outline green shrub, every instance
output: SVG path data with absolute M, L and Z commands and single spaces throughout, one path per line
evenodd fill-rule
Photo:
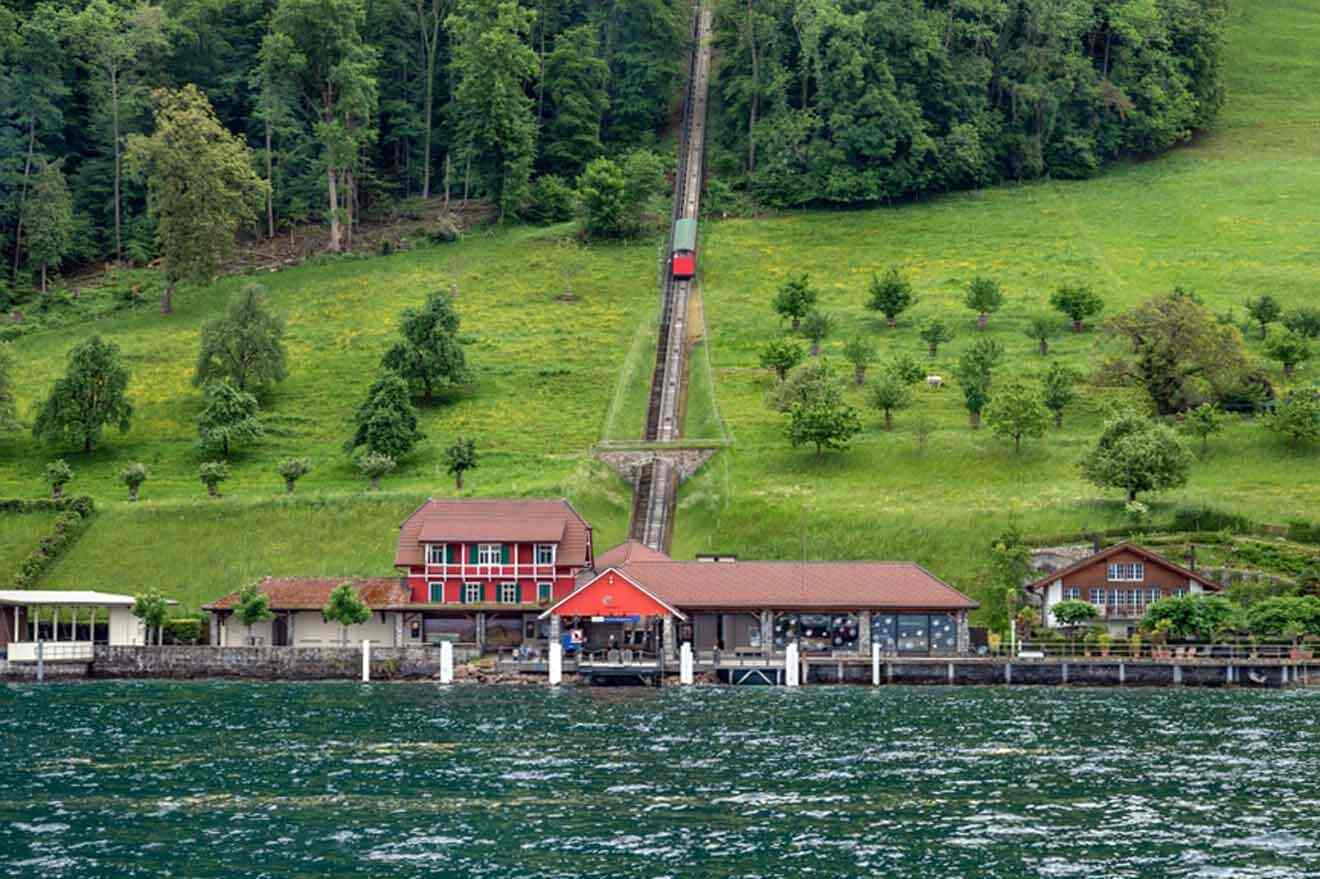
M 202 630 L 202 619 L 195 617 L 169 618 L 164 625 L 164 643 L 169 644 L 192 645 L 200 642 Z
M 576 210 L 576 194 L 571 186 L 558 175 L 546 174 L 536 179 L 531 188 L 531 198 L 522 212 L 522 216 L 529 221 L 538 224 L 548 224 L 570 220 L 574 217 Z
M 1197 507 L 1181 507 L 1175 511 L 1172 526 L 1175 531 L 1195 532 L 1200 531 L 1221 531 L 1225 530 L 1236 533 L 1250 533 L 1255 530 L 1255 524 L 1245 517 L 1237 514 L 1229 513 L 1206 506 Z
M 7 499 L 0 501 L 0 512 L 20 513 L 55 510 L 61 511 L 54 522 L 51 532 L 40 540 L 37 546 L 20 564 L 13 585 L 16 589 L 31 589 L 41 575 L 83 532 L 94 509 L 94 503 L 90 497 L 83 496 L 74 498 L 28 500 L 24 499 Z
M 1301 543 L 1320 544 L 1320 524 L 1315 523 L 1304 520 L 1290 520 L 1287 526 L 1287 539 L 1294 542 Z

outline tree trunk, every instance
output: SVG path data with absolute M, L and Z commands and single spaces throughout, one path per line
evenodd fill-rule
M 337 179 L 336 171 L 332 166 L 327 168 L 328 201 L 330 213 L 330 237 L 328 249 L 333 252 L 341 252 L 341 237 L 339 217 Z
M 12 282 L 17 285 L 17 276 L 20 264 L 22 235 L 27 186 L 31 171 L 34 158 L 35 140 L 35 111 L 29 114 L 28 146 L 23 176 L 18 203 L 18 213 L 16 225 L 12 277 Z
M 172 279 L 168 279 L 162 295 L 160 309 L 162 314 L 168 315 L 172 313 L 172 298 L 176 281 Z
M 748 37 L 751 65 L 752 91 L 749 103 L 748 146 L 748 173 L 754 173 L 756 164 L 755 126 L 757 121 L 759 105 L 759 60 L 755 35 L 755 26 L 753 12 L 753 0 L 747 0 L 747 17 Z
M 206 486 L 208 492 L 208 496 L 214 498 L 219 496 L 218 487 L 217 483 L 212 482 L 208 482 Z
M 1293 376 L 1295 365 L 1290 362 L 1285 362 L 1283 365 L 1283 370 L 1285 377 L 1290 378 Z M 43 263 L 43 293 L 45 288 L 45 267 Z
M 63 484 L 54 484 L 52 487 L 52 495 L 53 499 L 58 500 L 63 496 Z
M 273 182 L 272 129 L 269 117 L 265 121 L 265 153 L 266 175 L 268 186 L 266 202 L 268 231 L 268 238 L 273 239 L 275 235 L 273 200 L 274 187 Z
M 896 316 L 886 316 L 886 320 L 887 324 L 890 329 L 896 328 L 897 324 L 897 320 Z
M 41 266 L 41 272 L 40 291 L 44 296 L 47 292 L 47 275 L 48 265 L 47 261 L 43 260 Z M 1285 374 L 1290 374 L 1287 365 L 1285 365 Z
M 810 348 L 810 352 L 812 356 L 819 356 L 820 350 L 820 344 L 819 340 L 814 340 L 813 338 Z
M 886 431 L 892 431 L 892 411 L 887 409 L 884 412 L 884 426 Z
M 138 501 L 139 497 L 140 486 L 133 485 L 129 487 L 130 495 L 130 501 L 134 502 Z
M 83 442 L 83 452 L 86 454 L 90 454 L 93 449 L 93 441 L 91 436 L 85 436 Z
M 458 470 L 455 474 L 456 484 L 456 490 L 461 492 L 463 488 L 463 477 L 464 475 L 462 470 Z
M 796 316 L 792 318 L 791 325 L 791 329 L 794 331 L 800 330 L 801 318 Z
M 866 367 L 863 365 L 854 365 L 854 372 L 855 384 L 859 386 L 864 385 Z
M 1046 339 L 1042 338 L 1039 341 L 1039 352 L 1041 356 L 1048 356 L 1048 343 Z
M 344 220 L 344 229 L 346 244 L 350 250 L 352 245 L 354 226 L 355 181 L 351 169 L 345 169 L 343 179 L 345 215 Z
M 371 476 L 369 479 L 369 490 L 374 491 L 379 490 L 380 476 Z
M 1063 423 L 1063 414 L 1061 410 L 1054 413 L 1054 422 L 1056 429 L 1061 428 Z
M 930 343 L 928 346 L 928 351 L 929 357 L 933 358 L 937 356 L 937 345 L 934 343 Z
M 446 151 L 444 167 L 444 210 L 447 216 L 450 211 L 450 193 L 451 163 L 450 154 Z
M 986 330 L 988 323 L 988 314 L 985 312 L 981 312 L 978 316 L 978 330 Z
M 286 491 L 286 495 L 292 495 L 295 490 L 295 484 L 296 480 L 288 478 L 285 479 Z
M 1136 501 L 1137 497 L 1137 491 L 1134 489 L 1129 489 L 1127 493 L 1127 499 L 1129 503 Z
M 981 412 L 971 412 L 969 415 L 969 419 L 970 425 L 973 430 L 979 430 L 981 423 Z
M 1082 333 L 1084 330 L 1084 322 L 1081 320 L 1074 320 L 1072 324 L 1075 333 Z
M 1015 452 L 1016 454 L 1020 454 L 1021 434 L 1014 434 Z
M 439 0 L 432 0 L 431 15 L 432 19 L 429 37 L 424 26 L 422 32 L 425 54 L 425 71 L 426 79 L 424 105 L 424 119 L 425 131 L 423 141 L 423 199 L 429 199 L 430 193 L 433 114 L 434 72 L 438 43 L 439 15 Z M 422 0 L 418 0 L 417 9 L 420 24 L 422 24 Z
M 116 265 L 122 264 L 122 228 L 121 205 L 121 177 L 122 173 L 119 112 L 118 78 L 116 69 L 111 71 L 112 133 L 114 144 L 114 171 L 113 188 L 116 256 Z

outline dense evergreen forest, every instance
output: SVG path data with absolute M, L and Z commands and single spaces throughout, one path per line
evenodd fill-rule
M 270 183 L 253 234 L 274 235 L 293 223 L 320 222 L 337 250 L 364 217 L 397 215 L 414 198 L 484 197 L 500 217 L 561 215 L 575 182 L 590 160 L 655 145 L 670 123 L 681 85 L 690 11 L 685 0 L 304 0 L 0 0 L 0 249 L 8 282 L 19 289 L 44 285 L 46 270 L 114 260 L 143 264 L 160 251 L 145 181 L 124 158 L 132 138 L 153 133 L 153 90 L 196 85 L 223 126 L 246 141 L 255 173 Z M 713 166 L 724 182 L 771 206 L 870 202 L 1030 177 L 1086 177 L 1120 156 L 1159 153 L 1205 126 L 1221 103 L 1219 48 L 1223 0 L 718 0 Z M 538 193 L 559 206 L 537 210 Z
M 870 202 L 1018 179 L 1088 177 L 1117 157 L 1152 155 L 1186 139 L 1210 122 L 1222 102 L 1220 51 L 1224 0 L 719 0 L 719 172 L 743 176 L 758 201 L 775 206 Z

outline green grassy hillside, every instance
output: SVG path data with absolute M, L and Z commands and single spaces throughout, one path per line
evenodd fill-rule
M 263 573 L 389 573 L 394 532 L 403 516 L 426 494 L 451 494 L 454 488 L 441 463 L 441 450 L 459 432 L 476 438 L 482 462 L 468 478 L 468 493 L 569 496 L 587 512 L 604 540 L 623 535 L 629 502 L 628 488 L 589 458 L 589 447 L 599 439 L 621 364 L 656 300 L 653 277 L 657 244 L 580 248 L 565 244 L 565 228 L 473 234 L 460 243 L 371 259 L 343 258 L 260 277 L 274 309 L 286 318 L 291 375 L 263 402 L 275 431 L 266 440 L 237 450 L 223 500 L 208 502 L 195 473 L 204 456 L 195 446 L 201 392 L 190 384 L 200 327 L 246 279 L 230 278 L 205 291 L 185 293 L 169 318 L 147 307 L 80 325 L 26 335 L 13 344 L 23 367 L 20 406 L 28 412 L 63 369 L 66 351 L 94 331 L 120 344 L 133 374 L 130 391 L 138 411 L 127 435 L 109 432 L 92 456 L 41 444 L 24 434 L 0 441 L 0 494 L 38 496 L 44 462 L 63 454 L 78 474 L 69 490 L 96 496 L 100 511 L 83 540 L 42 581 L 46 586 L 130 590 L 156 584 L 191 607 Z M 370 497 L 342 446 L 350 430 L 350 415 L 372 380 L 401 310 L 458 280 L 458 305 L 478 381 L 460 400 L 422 410 L 426 439 L 385 483 L 389 499 Z M 286 508 L 274 463 L 289 454 L 308 455 L 315 469 L 298 484 L 301 500 Z M 134 459 L 146 462 L 151 472 L 140 505 L 129 505 L 116 473 Z M 558 299 L 569 280 L 576 295 L 571 303 Z
M 1234 4 L 1226 56 L 1228 101 L 1218 130 L 1165 157 L 1122 167 L 1094 180 L 999 188 L 881 210 L 797 213 L 776 218 L 707 223 L 703 255 L 703 288 L 718 401 L 735 443 L 682 492 L 675 552 L 717 549 L 749 556 L 835 558 L 856 556 L 915 558 L 960 584 L 974 586 L 983 572 L 986 545 L 1014 518 L 1029 532 L 1057 533 L 1121 523 L 1122 503 L 1079 480 L 1076 463 L 1098 431 L 1101 394 L 1091 389 L 1064 429 L 1014 455 L 1009 442 L 969 430 L 958 387 L 918 394 L 915 406 L 932 413 L 940 426 L 923 456 L 909 427 L 914 409 L 897 414 L 892 436 L 880 430 L 878 413 L 866 411 L 867 431 L 849 452 L 815 463 L 810 452 L 788 448 L 781 417 L 762 405 L 771 378 L 757 367 L 757 351 L 780 327 L 767 302 L 788 274 L 809 271 L 841 327 L 825 349 L 844 367 L 838 351 L 850 334 L 865 333 L 876 341 L 882 359 L 896 349 L 926 357 L 915 324 L 936 313 L 957 324 L 958 339 L 941 350 L 930 371 L 948 377 L 958 354 L 976 338 L 974 315 L 961 305 L 962 286 L 976 273 L 992 275 L 1004 285 L 1008 304 L 991 318 L 990 333 L 1008 349 L 1010 362 L 1033 378 L 1047 364 L 1023 332 L 1029 316 L 1048 311 L 1048 295 L 1061 282 L 1084 281 L 1106 294 L 1109 315 L 1178 285 L 1195 290 L 1216 312 L 1235 307 L 1240 318 L 1245 298 L 1270 291 L 1287 306 L 1320 301 L 1320 265 L 1314 244 L 1320 237 L 1320 141 L 1315 137 L 1320 116 L 1320 8 L 1298 0 Z M 1158 498 L 1164 506 L 1201 501 L 1273 521 L 1315 516 L 1320 502 L 1315 455 L 1290 454 L 1256 424 L 1240 424 L 1213 444 L 1187 489 Z M 904 266 L 922 300 L 896 331 L 862 307 L 870 276 L 894 264 Z M 1052 354 L 1084 370 L 1099 362 L 1095 336 L 1060 336 Z M 1320 378 L 1320 364 L 1312 363 L 1293 382 L 1307 385 Z

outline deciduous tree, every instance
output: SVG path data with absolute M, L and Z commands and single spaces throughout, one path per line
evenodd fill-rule
M 1293 392 L 1277 403 L 1273 410 L 1266 416 L 1265 425 L 1271 431 L 1285 438 L 1291 446 L 1297 447 L 1320 440 L 1320 394 L 1313 390 Z
M 463 488 L 464 476 L 465 472 L 478 468 L 478 458 L 474 440 L 460 436 L 444 451 L 444 461 L 448 473 L 455 478 L 456 491 L 461 492 Z
M 432 292 L 421 309 L 405 308 L 400 321 L 400 339 L 387 350 L 382 360 L 382 366 L 404 378 L 415 393 L 419 393 L 426 404 L 432 402 L 435 394 L 472 380 L 459 332 L 460 319 L 448 294 L 441 292 Z
M 230 456 L 231 446 L 235 443 L 258 439 L 265 435 L 265 430 L 260 417 L 260 409 L 256 397 L 249 393 L 242 391 L 223 381 L 217 381 L 206 385 L 204 408 L 198 420 L 199 443 L 203 449 L 217 451 L 226 459 Z
M 1246 309 L 1251 318 L 1257 322 L 1260 326 L 1262 338 L 1266 338 L 1270 324 L 1278 321 L 1283 315 L 1282 308 L 1276 299 L 1270 294 L 1266 293 L 1255 299 L 1248 299 L 1246 303 Z
M 391 372 L 384 372 L 372 385 L 365 400 L 354 413 L 355 432 L 347 447 L 350 451 L 363 446 L 369 452 L 388 456 L 396 461 L 407 455 L 421 438 L 416 411 L 411 401 L 408 386 L 401 377 Z
M 924 324 L 919 332 L 920 337 L 927 344 L 929 356 L 933 359 L 938 353 L 939 345 L 952 339 L 953 334 L 949 327 L 940 319 L 932 317 Z
M 910 407 L 912 399 L 911 385 L 903 380 L 902 376 L 887 369 L 871 385 L 869 391 L 869 400 L 873 408 L 882 412 L 884 416 L 884 429 L 888 431 L 892 430 L 892 412 Z
M 1291 378 L 1296 366 L 1308 360 L 1312 353 L 1309 341 L 1306 337 L 1288 328 L 1268 334 L 1265 346 L 1267 354 L 1282 365 L 1285 377 Z
M 145 465 L 140 462 L 132 462 L 121 469 L 119 476 L 129 491 L 130 501 L 136 502 L 139 498 L 141 485 L 149 478 L 149 472 Z
M 820 345 L 833 331 L 836 325 L 836 321 L 832 314 L 814 308 L 802 320 L 801 327 L 803 334 L 810 342 L 810 352 L 812 356 L 818 356 L 820 352 Z
M 227 463 L 223 461 L 209 461 L 201 464 L 198 471 L 199 479 L 206 488 L 209 497 L 220 497 L 219 485 L 230 477 L 230 471 Z
M 854 368 L 854 383 L 859 386 L 864 385 L 866 370 L 875 357 L 875 347 L 869 338 L 863 335 L 858 335 L 851 338 L 844 344 L 843 351 L 844 357 Z
M 52 498 L 58 500 L 63 496 L 65 486 L 74 478 L 74 470 L 62 459 L 57 459 L 47 464 L 44 473 L 46 481 L 51 487 Z
M 1047 315 L 1036 315 L 1029 319 L 1025 332 L 1027 337 L 1037 342 L 1040 355 L 1045 357 L 1049 352 L 1049 340 L 1055 336 L 1059 330 L 1057 322 Z
M 31 188 L 24 202 L 29 258 L 40 267 L 40 289 L 43 294 L 47 292 L 49 269 L 58 268 L 71 246 L 74 228 L 74 219 L 72 198 L 62 170 L 62 162 L 49 162 L 37 159 Z
M 1201 451 L 1203 455 L 1207 451 L 1209 438 L 1223 430 L 1226 415 L 1217 405 L 1207 402 L 1189 410 L 1186 414 L 1184 426 L 1188 433 L 1198 437 L 1201 442 Z
M 360 625 L 370 620 L 372 612 L 362 600 L 351 582 L 346 582 L 341 584 L 332 591 L 322 612 L 326 620 L 340 624 L 342 628 L 342 643 L 347 646 L 348 628 L 354 625 Z
M 1118 488 L 1124 491 L 1129 502 L 1136 500 L 1139 493 L 1168 490 L 1186 485 L 1192 457 L 1170 427 L 1133 413 L 1123 413 L 1108 420 L 1095 446 L 1081 462 L 1081 473 L 1086 480 L 1101 488 Z
M 811 285 L 807 273 L 787 279 L 779 288 L 773 302 L 774 308 L 781 318 L 790 319 L 792 330 L 798 330 L 801 326 L 802 319 L 815 308 L 818 296 L 817 291 Z
M 803 347 L 788 339 L 778 338 L 770 341 L 762 350 L 760 356 L 760 363 L 762 367 L 772 369 L 780 382 L 785 380 L 789 371 L 801 363 L 805 356 Z
M 1020 453 L 1022 438 L 1038 438 L 1044 435 L 1049 422 L 1049 415 L 1040 391 L 1019 382 L 1009 384 L 997 390 L 993 399 L 988 403 L 985 415 L 991 429 L 996 435 L 1013 438 L 1015 453 Z
M 161 313 L 171 313 L 174 289 L 180 281 L 208 284 L 232 250 L 239 226 L 256 218 L 264 200 L 266 183 L 254 173 L 251 152 L 241 139 L 229 133 L 218 121 L 208 100 L 196 86 L 188 85 L 177 91 L 162 89 L 155 91 L 155 129 L 150 138 L 135 134 L 129 138 L 126 160 L 130 174 L 147 179 L 150 211 L 155 221 L 156 243 L 163 258 L 166 283 L 161 302 Z
M 1079 333 L 1083 332 L 1086 320 L 1100 313 L 1103 309 L 1103 299 L 1089 287 L 1084 285 L 1065 285 L 1060 286 L 1051 296 L 1050 302 L 1053 307 L 1071 320 L 1074 332 Z
M 916 304 L 917 300 L 910 283 L 899 271 L 896 267 L 891 267 L 882 278 L 876 275 L 872 276 L 867 304 L 867 308 L 883 313 L 890 327 L 896 327 L 898 316 Z
M 259 285 L 249 284 L 230 301 L 225 315 L 210 320 L 202 326 L 200 349 L 192 383 L 201 386 L 217 381 L 227 381 L 239 390 L 258 392 L 285 378 L 287 353 L 283 342 L 284 321 L 266 307 L 263 289 Z
M 145 632 L 145 640 L 150 643 L 152 630 L 156 630 L 156 644 L 163 644 L 163 629 L 168 613 L 168 602 L 156 588 L 150 588 L 135 595 L 131 613 L 142 622 Z
M 526 197 L 535 153 L 536 120 L 528 87 L 538 68 L 537 58 L 529 43 L 532 15 L 514 0 L 458 0 L 455 12 L 445 20 L 451 47 L 450 73 L 455 86 L 449 112 L 456 139 L 466 160 L 472 163 L 502 217 L 515 213 Z
M 122 434 L 130 428 L 134 408 L 127 395 L 127 387 L 130 375 L 120 358 L 120 349 L 115 343 L 105 341 L 97 334 L 70 350 L 64 377 L 57 380 L 46 399 L 39 407 L 33 427 L 34 437 L 52 442 L 67 442 L 81 446 L 83 452 L 90 453 L 107 425 L 116 425 Z
M 861 419 L 856 409 L 843 402 L 820 401 L 813 404 L 794 403 L 789 413 L 788 437 L 794 447 L 805 444 L 814 445 L 817 459 L 822 456 L 824 450 L 839 450 L 846 449 L 852 438 L 861 431 Z
M 989 314 L 999 310 L 1003 302 L 1003 293 L 998 283 L 992 279 L 982 276 L 976 276 L 969 282 L 964 298 L 964 304 L 970 309 L 978 313 L 978 328 L 984 330 L 987 326 Z
M 1055 428 L 1062 428 L 1064 411 L 1073 403 L 1077 396 L 1075 385 L 1079 377 L 1075 371 L 1056 361 L 1052 363 L 1042 380 L 1042 402 L 1053 413 Z
M 357 456 L 357 463 L 361 472 L 369 481 L 369 490 L 374 491 L 379 490 L 379 482 L 381 478 L 394 470 L 397 465 L 395 459 L 388 455 L 372 452 L 367 452 Z
M 270 596 L 265 592 L 261 591 L 258 585 L 254 583 L 248 583 L 240 588 L 233 611 L 236 620 L 246 628 L 248 639 L 251 640 L 251 630 L 253 625 L 273 619 L 274 615 L 269 606 Z
M 277 466 L 278 472 L 285 482 L 286 494 L 294 494 L 296 482 L 313 469 L 308 458 L 289 457 L 281 460 Z

